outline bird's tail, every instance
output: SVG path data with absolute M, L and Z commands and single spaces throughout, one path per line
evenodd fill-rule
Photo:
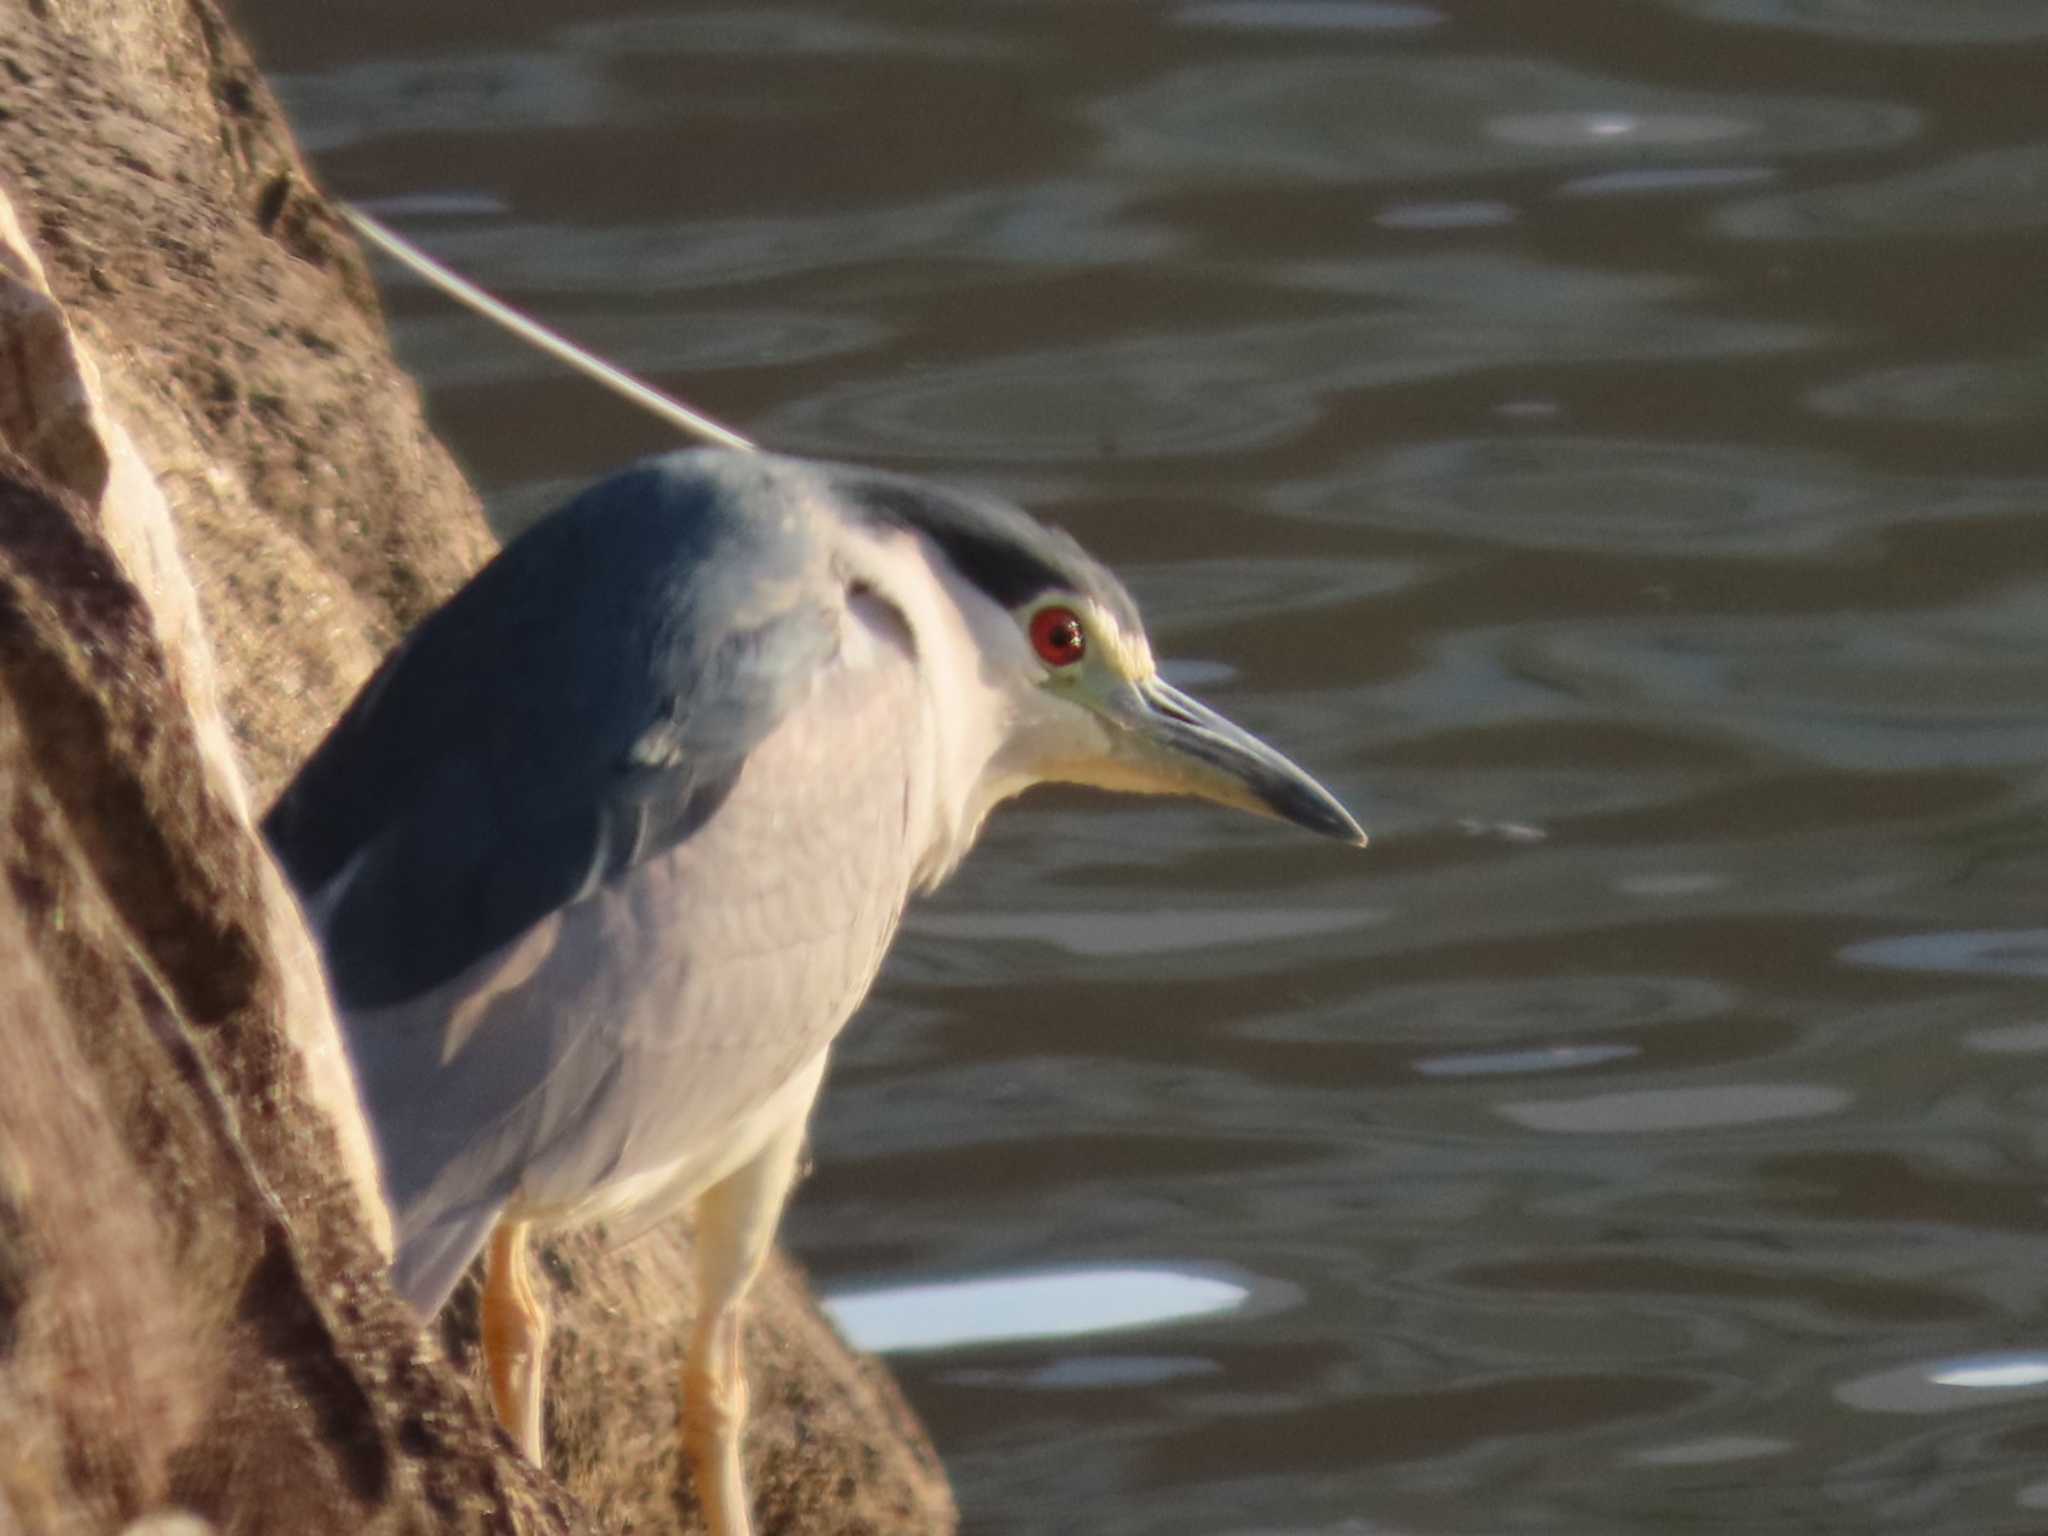
M 441 1309 L 477 1253 L 481 1251 L 503 1211 L 502 1204 L 472 1206 L 442 1216 L 420 1231 L 402 1231 L 392 1269 L 393 1286 L 426 1322 Z

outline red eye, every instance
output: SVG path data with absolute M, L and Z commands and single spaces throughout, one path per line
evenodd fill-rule
M 1052 667 L 1063 668 L 1078 662 L 1085 655 L 1086 643 L 1083 628 L 1077 616 L 1068 608 L 1061 606 L 1048 606 L 1035 613 L 1031 619 L 1030 632 L 1033 645 L 1040 658 Z

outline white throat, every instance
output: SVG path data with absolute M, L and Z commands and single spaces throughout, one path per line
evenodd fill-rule
M 946 878 L 970 850 L 990 809 L 1035 782 L 1006 752 L 1018 723 L 1014 702 L 996 680 L 983 674 L 983 658 L 1017 642 L 1012 616 L 961 576 L 923 537 L 905 529 L 846 542 L 836 557 L 854 595 L 851 606 L 870 632 L 893 630 L 892 641 L 915 647 L 920 694 L 917 764 L 906 794 L 906 822 L 914 855 L 912 888 L 928 892 Z M 900 614 L 910 633 L 902 636 L 892 614 Z

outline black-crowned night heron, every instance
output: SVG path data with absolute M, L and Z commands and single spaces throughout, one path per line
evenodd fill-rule
M 712 448 L 652 459 L 596 486 L 518 538 L 416 631 L 370 680 L 264 823 L 321 939 L 384 1167 L 397 1235 L 396 1286 L 424 1317 L 436 1313 L 474 1256 L 488 1245 L 482 1333 L 497 1412 L 527 1454 L 539 1459 L 545 1318 L 525 1273 L 528 1231 L 610 1218 L 632 1225 L 695 1205 L 701 1306 L 685 1361 L 681 1434 L 712 1530 L 730 1536 L 749 1529 L 740 1465 L 739 1306 L 774 1234 L 831 1044 L 868 989 L 911 894 L 931 889 L 961 862 L 992 806 L 1041 781 L 1198 796 L 1362 844 L 1358 824 L 1300 768 L 1162 680 L 1131 598 L 1076 542 L 1009 506 L 888 474 Z

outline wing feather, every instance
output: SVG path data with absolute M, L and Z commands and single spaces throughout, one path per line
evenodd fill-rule
M 803 539 L 772 540 L 734 504 L 730 474 L 702 473 L 703 455 L 681 455 L 640 466 L 595 488 L 515 542 L 416 631 L 370 682 L 266 818 L 265 831 L 292 881 L 320 915 L 329 970 L 343 1009 L 380 1008 L 432 991 L 542 918 L 693 833 L 726 795 L 740 764 L 786 708 L 791 681 L 830 652 L 834 622 L 800 580 L 814 551 Z

